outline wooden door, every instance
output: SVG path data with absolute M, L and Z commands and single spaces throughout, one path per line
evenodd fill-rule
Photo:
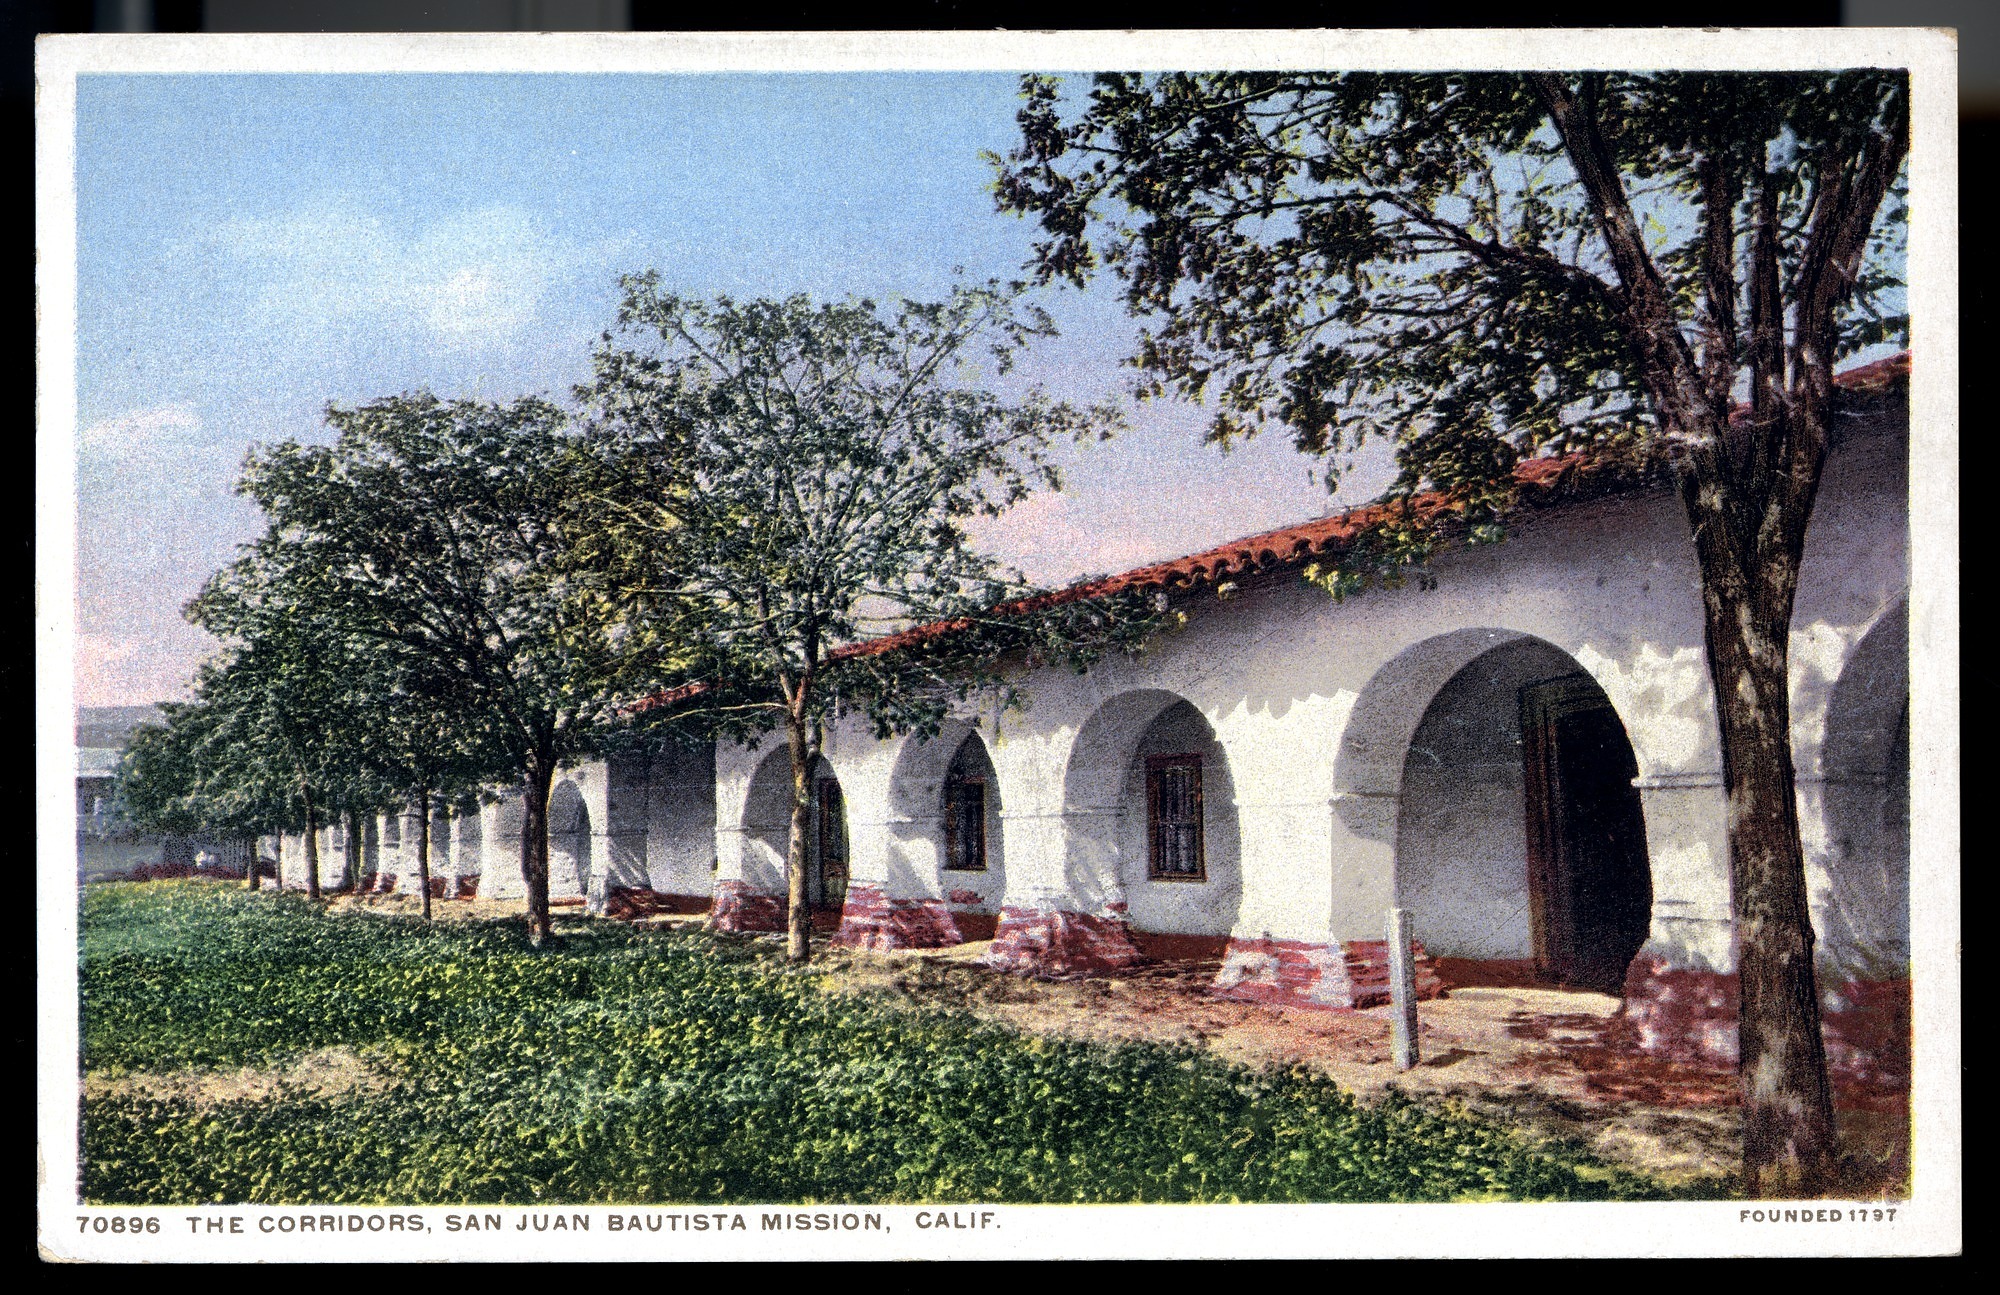
M 1627 967 L 1646 938 L 1650 921 L 1651 887 L 1639 794 L 1632 785 L 1637 765 L 1618 715 L 1593 680 L 1580 674 L 1530 685 L 1521 692 L 1531 920 L 1538 972 L 1555 983 L 1620 992 Z

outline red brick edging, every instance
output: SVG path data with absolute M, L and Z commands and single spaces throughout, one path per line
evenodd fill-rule
M 1732 1068 L 1738 1063 L 1738 980 L 1734 972 L 1673 967 L 1657 955 L 1641 954 L 1628 969 L 1619 1021 L 1634 1045 L 1643 1052 L 1692 1065 Z M 1822 1031 L 1831 1079 L 1843 1090 L 1878 1093 L 1906 1093 L 1910 1079 L 1910 982 L 1905 978 L 1821 982 Z
M 1002 909 L 990 950 L 981 960 L 982 964 L 997 969 L 1046 978 L 1065 978 L 1108 973 L 1138 965 L 1145 960 L 1131 940 L 1122 910 L 1100 915 L 1057 909 L 1036 909 L 1007 906 Z
M 709 929 L 731 933 L 752 933 L 777 932 L 785 930 L 786 899 L 785 895 L 754 891 L 746 882 L 724 880 L 718 882 L 708 921 Z
M 947 902 L 927 897 L 891 899 L 878 885 L 850 881 L 846 892 L 839 931 L 831 942 L 837 946 L 882 951 L 912 948 L 935 948 L 963 943 L 965 938 Z
M 1258 937 L 1232 939 L 1212 990 L 1219 996 L 1241 1001 L 1327 1010 L 1361 1009 L 1390 1001 L 1387 940 L 1367 940 L 1332 943 Z M 1412 941 L 1418 999 L 1434 999 L 1445 995 L 1445 988 L 1422 944 Z

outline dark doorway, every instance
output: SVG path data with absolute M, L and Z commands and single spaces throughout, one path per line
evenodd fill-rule
M 1557 984 L 1621 993 L 1626 970 L 1648 935 L 1652 895 L 1634 755 L 1621 721 L 1600 688 L 1588 675 L 1573 675 L 1528 685 L 1521 690 L 1521 723 L 1525 772 L 1530 899 L 1534 950 L 1539 974 Z
M 839 912 L 844 905 L 848 876 L 848 838 L 843 796 L 837 779 L 823 776 L 815 780 L 814 819 L 812 838 L 813 852 L 807 872 L 808 904 L 815 912 Z

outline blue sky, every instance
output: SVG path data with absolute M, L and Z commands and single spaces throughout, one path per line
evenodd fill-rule
M 975 278 L 1014 276 L 1027 258 L 1033 227 L 993 213 L 984 151 L 1012 143 L 1016 80 L 1010 75 L 912 74 L 427 76 L 82 76 L 78 85 L 79 703 L 124 704 L 181 697 L 194 663 L 214 645 L 180 619 L 179 607 L 260 523 L 230 488 L 250 444 L 318 434 L 323 407 L 416 388 L 500 399 L 531 390 L 562 396 L 586 373 L 591 341 L 612 322 L 618 273 L 655 267 L 675 290 L 698 295 L 940 296 L 959 267 Z M 1199 444 L 1200 410 L 1157 402 L 1134 410 L 1134 430 L 1109 443 L 1070 451 L 1066 492 L 1032 499 L 986 532 L 988 548 L 1046 582 L 1137 565 L 1327 511 L 1308 461 L 1274 436 L 1224 456 Z M 1134 330 L 1107 283 L 1045 297 L 1065 335 L 1023 364 L 1023 375 L 1064 395 L 1091 400 L 1119 392 Z

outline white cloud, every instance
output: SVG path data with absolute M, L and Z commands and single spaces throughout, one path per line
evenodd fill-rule
M 335 341 L 357 329 L 405 335 L 406 339 L 467 349 L 514 340 L 529 331 L 550 292 L 596 259 L 598 254 L 540 228 L 521 209 L 498 205 L 456 212 L 418 228 L 399 227 L 373 213 L 350 207 L 302 208 L 278 217 L 242 218 L 219 225 L 210 236 L 214 248 L 233 263 L 229 277 L 248 281 L 243 290 L 260 323 L 294 335 Z
M 125 458 L 136 455 L 169 454 L 201 443 L 202 423 L 193 406 L 184 402 L 141 410 L 95 422 L 79 429 L 78 448 L 84 454 Z
M 144 704 L 184 700 L 191 695 L 191 679 L 198 662 L 216 647 L 215 641 L 183 624 L 177 625 L 162 622 L 155 637 L 137 642 L 128 634 L 105 635 L 82 632 L 77 637 L 73 688 L 75 704 L 88 706 Z

